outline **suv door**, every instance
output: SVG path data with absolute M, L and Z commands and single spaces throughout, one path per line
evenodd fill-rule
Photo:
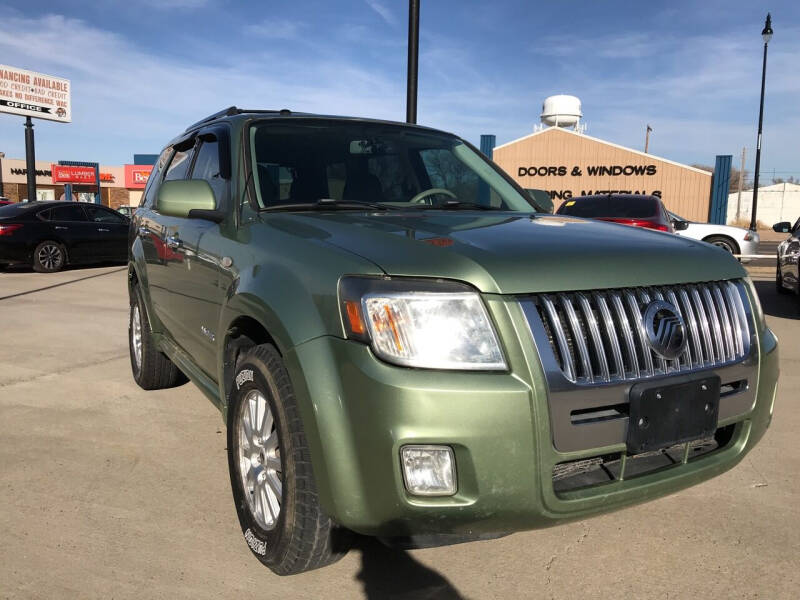
M 137 233 L 143 244 L 143 252 L 146 263 L 147 287 L 150 293 L 151 307 L 156 317 L 166 331 L 176 340 L 181 335 L 177 332 L 182 326 L 176 293 L 176 279 L 183 274 L 184 252 L 179 248 L 173 248 L 168 245 L 168 238 L 172 238 L 183 220 L 158 213 L 157 193 L 163 181 L 184 179 L 189 170 L 194 153 L 193 138 L 174 146 L 167 158 L 162 176 L 161 169 L 151 187 L 148 182 L 147 201 L 147 210 L 137 211 Z
M 224 294 L 219 287 L 220 257 L 219 253 L 220 225 L 206 219 L 176 219 L 176 228 L 172 235 L 179 240 L 183 263 L 174 265 L 171 283 L 175 292 L 171 306 L 179 310 L 180 327 L 175 329 L 175 341 L 190 353 L 199 367 L 212 379 L 217 380 L 217 344 L 219 315 Z M 193 165 L 187 178 L 206 180 L 215 194 L 217 208 L 222 209 L 228 205 L 229 174 L 221 166 L 220 156 L 228 146 L 225 142 L 227 129 L 204 130 L 198 134 Z
M 90 222 L 95 227 L 96 233 L 93 251 L 98 258 L 102 258 L 118 260 L 124 260 L 127 255 L 127 237 L 129 225 L 129 220 L 122 214 L 100 205 L 85 205 L 84 207 Z
M 66 248 L 69 262 L 74 263 L 91 261 L 96 258 L 92 248 L 96 233 L 89 222 L 81 204 L 76 203 L 58 205 L 39 213 L 38 217 L 49 225 L 48 237 L 61 242 Z

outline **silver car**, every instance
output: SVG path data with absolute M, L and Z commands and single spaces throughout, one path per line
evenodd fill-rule
M 758 233 L 751 230 L 732 226 L 692 222 L 668 211 L 669 217 L 672 221 L 675 234 L 710 243 L 726 250 L 731 254 L 745 256 L 757 254 L 757 250 L 760 240 Z M 750 259 L 742 259 L 742 262 L 746 262 Z
M 780 233 L 787 233 L 791 235 L 777 247 L 777 261 L 776 284 L 778 292 L 785 293 L 794 292 L 800 295 L 800 272 L 799 268 L 800 256 L 800 218 L 793 225 L 789 222 L 781 222 L 773 225 L 773 230 Z

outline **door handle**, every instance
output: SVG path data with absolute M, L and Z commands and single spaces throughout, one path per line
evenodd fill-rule
M 98 228 L 97 231 L 100 232 L 108 232 L 111 230 L 104 228 Z
M 178 249 L 182 246 L 182 241 L 179 237 L 175 236 L 167 236 L 165 241 L 167 246 L 173 250 Z
M 145 226 L 140 226 L 138 229 L 138 235 L 141 237 L 148 237 L 151 233 L 149 229 Z
M 66 230 L 69 228 L 65 226 L 54 226 L 54 229 L 57 230 Z

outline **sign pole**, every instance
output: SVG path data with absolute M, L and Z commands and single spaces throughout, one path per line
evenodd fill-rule
M 36 201 L 36 180 L 35 157 L 34 132 L 31 117 L 27 115 L 25 126 L 26 163 L 27 179 L 27 197 L 28 201 Z

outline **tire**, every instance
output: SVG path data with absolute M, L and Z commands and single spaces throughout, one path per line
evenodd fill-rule
M 132 291 L 131 295 L 129 319 L 129 349 L 133 378 L 140 387 L 146 390 L 154 390 L 174 387 L 187 381 L 186 377 L 156 346 L 152 337 L 149 323 L 139 287 L 135 286 Z
M 349 549 L 351 533 L 336 526 L 320 507 L 306 438 L 289 377 L 280 355 L 272 345 L 264 344 L 246 350 L 238 359 L 228 413 L 227 444 L 232 492 L 243 535 L 252 553 L 277 575 L 291 575 L 329 565 L 343 557 Z
M 738 244 L 731 238 L 724 236 L 709 236 L 703 240 L 703 241 L 724 249 L 731 254 L 739 254 L 740 250 Z
M 48 240 L 42 242 L 36 246 L 33 255 L 33 267 L 34 271 L 42 273 L 50 273 L 59 271 L 66 265 L 67 259 L 66 249 L 58 242 Z
M 779 264 L 776 268 L 776 291 L 780 294 L 789 294 L 790 290 L 786 289 L 783 285 L 782 273 L 781 272 Z

